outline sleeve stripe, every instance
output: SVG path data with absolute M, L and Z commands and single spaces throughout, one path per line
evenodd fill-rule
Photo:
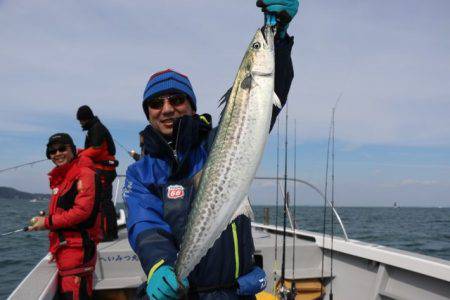
M 155 271 L 166 261 L 163 259 L 160 260 L 160 261 L 153 265 L 149 272 L 148 276 L 147 283 L 148 284 Z
M 232 225 L 232 229 L 234 245 L 235 263 L 235 278 L 236 280 L 239 276 L 239 249 L 237 231 L 237 227 L 235 222 L 233 222 Z

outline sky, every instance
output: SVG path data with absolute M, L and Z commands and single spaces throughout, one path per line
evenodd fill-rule
M 334 197 L 337 206 L 392 206 L 395 201 L 400 206 L 450 206 L 450 2 L 445 0 L 337 1 L 305 0 L 287 32 L 296 38 L 292 54 L 295 76 L 289 96 L 288 127 L 288 174 L 294 177 L 294 155 L 296 177 L 310 182 L 324 190 L 328 134 L 332 108 L 341 93 L 335 117 L 336 135 Z M 115 139 L 128 149 L 138 148 L 138 132 L 148 124 L 141 107 L 143 90 L 150 75 L 162 69 L 173 68 L 189 76 L 197 96 L 199 113 L 209 112 L 218 120 L 218 100 L 232 83 L 244 53 L 256 29 L 262 25 L 263 15 L 252 0 L 213 1 L 199 0 L 168 1 L 164 0 L 141 1 L 107 0 L 91 1 L 0 0 L 0 169 L 45 158 L 45 145 L 49 136 L 56 132 L 69 132 L 80 147 L 84 144 L 84 134 L 75 118 L 76 108 L 87 103 L 110 130 Z M 49 161 L 0 174 L 0 186 L 9 186 L 29 192 L 49 192 L 46 173 L 53 167 Z M 285 115 L 280 116 L 280 149 L 276 129 L 272 132 L 257 176 L 276 176 L 276 151 L 280 151 L 279 175 L 283 173 Z M 275 182 L 255 181 L 250 192 L 253 204 L 269 205 L 275 203 Z M 322 200 L 311 189 L 297 185 L 295 201 L 300 205 L 322 205 Z M 123 173 L 132 161 L 118 145 L 119 173 Z

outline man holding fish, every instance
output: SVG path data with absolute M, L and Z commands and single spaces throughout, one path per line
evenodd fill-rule
M 224 97 L 226 105 L 218 128 L 211 129 L 211 118 L 208 114 L 198 115 L 196 97 L 188 77 L 170 69 L 152 74 L 144 92 L 143 110 L 150 123 L 142 133 L 146 155 L 128 168 L 123 195 L 128 211 L 127 225 L 130 244 L 138 256 L 144 271 L 148 276 L 145 288 L 147 296 L 151 299 L 176 299 L 182 297 L 190 299 L 255 299 L 255 294 L 265 289 L 265 272 L 253 262 L 254 248 L 246 194 L 260 161 L 267 136 L 287 98 L 293 76 L 293 69 L 290 55 L 294 39 L 285 32 L 298 8 L 298 0 L 260 0 L 256 3 L 266 15 L 267 24 L 256 33 L 244 57 L 233 86 Z

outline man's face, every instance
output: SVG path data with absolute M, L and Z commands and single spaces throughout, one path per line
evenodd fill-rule
M 57 166 L 61 166 L 72 161 L 74 157 L 74 155 L 72 152 L 70 145 L 56 144 L 50 146 L 49 152 L 50 158 L 55 165 Z
M 79 122 L 82 128 L 86 127 L 85 126 L 88 122 L 88 120 L 79 120 Z
M 173 131 L 173 123 L 175 119 L 185 115 L 194 115 L 195 111 L 193 110 L 189 101 L 186 95 L 178 93 L 177 94 L 171 93 L 162 95 L 148 101 L 147 104 L 148 106 L 149 120 L 153 127 L 161 133 L 166 136 L 171 136 Z

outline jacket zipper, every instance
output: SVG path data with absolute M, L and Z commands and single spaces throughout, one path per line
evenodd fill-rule
M 177 153 L 179 137 L 181 126 L 182 119 L 180 119 L 178 129 L 177 136 L 175 142 L 175 146 L 173 150 L 173 152 L 175 159 L 177 162 L 178 164 L 178 157 Z

